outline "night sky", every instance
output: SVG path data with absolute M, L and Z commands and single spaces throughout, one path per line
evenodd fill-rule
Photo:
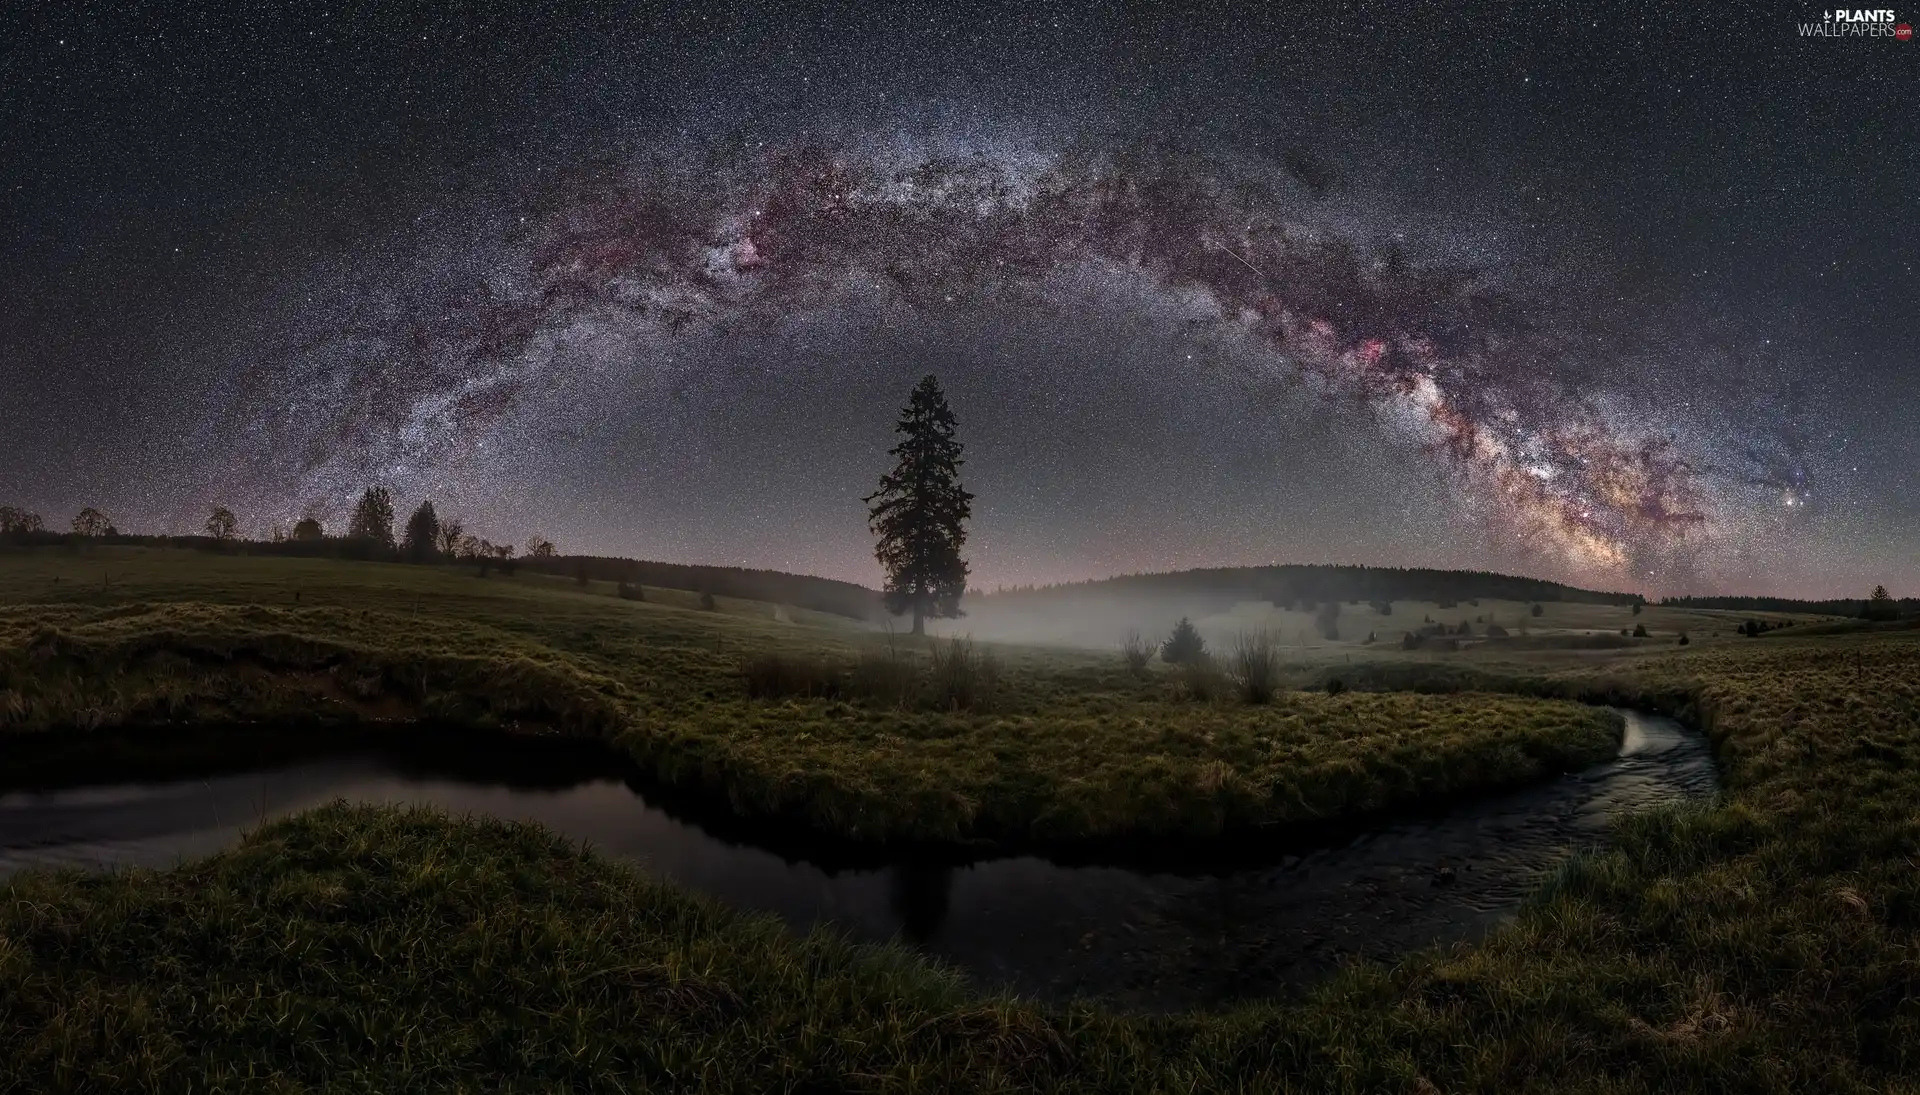
M 388 484 L 403 513 L 423 497 L 497 541 L 547 535 L 566 551 L 778 568 L 879 584 L 861 499 L 885 469 L 893 417 L 918 375 L 940 375 L 968 443 L 976 587 L 1208 565 L 1327 562 L 1505 569 L 1614 589 L 1828 596 L 1920 592 L 1920 246 L 1911 222 L 1920 192 L 1920 41 L 1800 35 L 1819 7 L 1570 6 L 1557 14 L 1211 4 L 536 5 L 8 4 L 0 28 L 0 495 L 58 527 L 91 504 L 129 531 L 197 531 L 211 504 L 229 504 L 253 536 L 316 511 L 335 529 L 364 485 Z

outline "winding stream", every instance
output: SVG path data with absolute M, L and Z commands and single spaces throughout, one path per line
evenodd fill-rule
M 430 804 L 455 812 L 534 821 L 662 877 L 738 906 L 770 911 L 798 928 L 828 922 L 863 940 L 901 939 L 960 968 L 981 984 L 1053 999 L 1087 994 L 1130 1009 L 1167 1010 L 1294 991 L 1353 956 L 1390 957 L 1431 944 L 1474 937 L 1515 912 L 1525 895 L 1575 848 L 1597 843 L 1617 814 L 1713 793 L 1719 784 L 1708 743 L 1670 720 L 1628 712 L 1620 756 L 1579 774 L 1432 814 L 1385 822 L 1297 854 L 1273 854 L 1263 863 L 1185 872 L 1063 865 L 1030 856 L 991 859 L 960 866 L 906 862 L 873 869 L 832 869 L 719 837 L 647 800 L 609 752 L 581 764 L 578 743 L 556 762 L 541 757 L 554 743 L 518 742 L 492 764 L 447 763 L 448 752 L 365 745 L 319 757 L 271 760 L 248 772 L 0 793 L 0 877 L 30 866 L 164 866 L 225 847 L 257 823 L 334 800 Z

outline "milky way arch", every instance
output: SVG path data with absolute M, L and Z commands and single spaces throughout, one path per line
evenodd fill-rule
M 1462 482 L 1510 545 L 1545 554 L 1584 574 L 1618 574 L 1712 538 L 1715 508 L 1703 481 L 1671 441 L 1555 381 L 1557 362 L 1584 349 L 1540 321 L 1541 311 L 1472 269 L 1418 262 L 1291 219 L 1285 189 L 1212 159 L 1149 147 L 1025 157 L 892 157 L 807 141 L 694 166 L 598 166 L 545 185 L 494 242 L 487 269 L 464 269 L 442 286 L 386 299 L 338 322 L 296 357 L 258 372 L 256 384 L 304 394 L 280 400 L 307 443 L 290 449 L 301 490 L 344 493 L 361 481 L 449 460 L 550 383 L 558 360 L 599 334 L 655 347 L 693 337 L 729 315 L 805 313 L 857 284 L 922 304 L 1013 286 L 1043 288 L 1058 271 L 1090 265 L 1127 272 L 1170 290 L 1203 293 L 1217 305 L 1218 323 L 1261 347 L 1263 359 L 1386 412 Z

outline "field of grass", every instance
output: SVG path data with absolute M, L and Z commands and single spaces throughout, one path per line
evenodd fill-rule
M 1346 971 L 1300 1002 L 1156 1019 L 971 996 L 949 975 L 901 954 L 785 935 L 771 922 L 730 914 L 524 829 L 373 810 L 331 809 L 270 827 L 236 850 L 172 872 L 18 877 L 0 891 L 0 1090 L 704 1090 L 1878 1092 L 1920 1089 L 1920 630 L 1796 636 L 1793 630 L 1739 642 L 1568 655 L 1394 656 L 1289 667 L 1370 689 L 1620 702 L 1693 719 L 1714 739 L 1728 792 L 1719 804 L 1641 816 L 1622 826 L 1610 850 L 1574 861 L 1487 941 Z M 789 640 L 797 626 L 665 608 L 642 628 L 570 592 L 524 614 L 474 578 L 392 578 L 467 600 L 458 622 L 402 608 L 197 606 L 127 609 L 75 589 L 64 607 L 0 611 L 8 687 L 16 698 L 31 669 L 66 681 L 0 715 L 19 725 L 90 693 L 110 716 L 152 693 L 132 651 L 157 615 L 169 618 L 162 646 L 238 650 L 274 659 L 326 650 L 313 696 L 342 710 L 356 703 L 405 713 L 444 687 L 477 689 L 466 716 L 570 727 L 610 725 L 657 735 L 674 704 L 744 694 L 739 677 L 709 651 Z M 1184 709 L 1230 736 L 1234 719 L 1288 718 L 1288 711 L 1178 706 L 1153 681 L 1129 683 L 1116 658 L 1006 651 L 1005 675 L 1030 681 L 995 719 L 1042 711 L 1061 696 L 1107 692 L 1122 709 Z M 0 597 L 16 606 L 49 578 L 0 559 Z M 870 637 L 808 628 L 806 646 L 856 657 Z M 182 711 L 196 711 L 206 658 L 173 668 Z M 157 562 L 153 578 L 123 600 L 168 601 L 169 580 Z M 404 650 L 418 686 L 372 669 Z M 234 712 L 277 700 L 219 685 Z
M 1473 641 L 1483 641 L 1491 625 L 1507 631 L 1507 648 L 1548 648 L 1571 639 L 1614 638 L 1614 647 L 1675 645 L 1682 634 L 1693 644 L 1743 641 L 1737 629 L 1750 618 L 1773 626 L 1802 626 L 1831 619 L 1823 616 L 1781 612 L 1744 612 L 1676 606 L 1645 605 L 1637 614 L 1624 605 L 1561 601 L 1534 602 L 1488 599 L 1445 602 L 1405 600 L 1389 601 L 1385 615 L 1372 602 L 1342 603 L 1329 639 L 1313 605 L 1286 609 L 1255 599 L 1224 606 L 1159 598 L 1125 600 L 1108 593 L 1066 591 L 1024 600 L 1018 594 L 983 597 L 969 617 L 937 624 L 939 633 L 971 633 L 1026 641 L 1102 647 L 1118 643 L 1130 628 L 1163 639 L 1179 617 L 1187 616 L 1216 647 L 1242 631 L 1264 630 L 1274 634 L 1293 657 L 1373 656 L 1382 647 L 1395 647 L 1407 633 L 1440 623 L 1453 633 L 1468 627 Z M 1635 638 L 1635 628 L 1645 628 L 1646 635 Z
M 707 612 L 657 599 L 636 604 L 593 586 L 385 564 L 110 552 L 88 559 L 52 552 L 1 559 L 0 678 L 0 732 L 65 731 L 174 722 L 268 724 L 322 720 L 408 719 L 605 737 L 633 754 L 666 785 L 708 795 L 741 817 L 798 823 L 829 838 L 1002 847 L 1047 846 L 1131 837 L 1195 837 L 1338 818 L 1505 787 L 1588 765 L 1612 753 L 1620 730 L 1615 715 L 1580 704 L 1505 696 L 1283 693 L 1269 705 L 1184 699 L 1174 674 L 1128 675 L 1115 656 L 997 647 L 995 683 L 967 704 L 877 702 L 818 696 L 752 698 L 741 669 L 767 657 L 868 664 L 906 647 L 841 621 L 782 624 L 742 603 Z M 918 649 L 890 656 L 918 678 L 933 672 Z M 94 567 L 111 577 L 97 586 L 83 578 Z

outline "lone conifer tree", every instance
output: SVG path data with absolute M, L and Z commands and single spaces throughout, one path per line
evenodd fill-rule
M 408 561 L 416 563 L 433 562 L 440 541 L 441 525 L 431 500 L 423 501 L 408 520 L 402 544 L 402 550 Z
M 374 486 L 366 489 L 353 514 L 347 535 L 351 539 L 366 541 L 388 550 L 393 549 L 395 542 L 393 530 L 393 506 L 390 492 L 384 487 Z
M 1183 616 L 1161 647 L 1161 657 L 1166 663 L 1175 665 L 1199 663 L 1207 654 L 1205 642 L 1189 619 Z
M 937 380 L 929 374 L 915 386 L 895 428 L 904 437 L 889 453 L 898 459 L 894 470 L 881 479 L 879 490 L 863 499 L 870 506 L 870 529 L 877 536 L 876 557 L 887 573 L 883 596 L 889 611 L 897 615 L 913 612 L 913 634 L 923 634 L 925 618 L 958 617 L 969 568 L 961 553 L 973 495 L 961 487 L 962 446 L 955 437 L 955 420 Z

